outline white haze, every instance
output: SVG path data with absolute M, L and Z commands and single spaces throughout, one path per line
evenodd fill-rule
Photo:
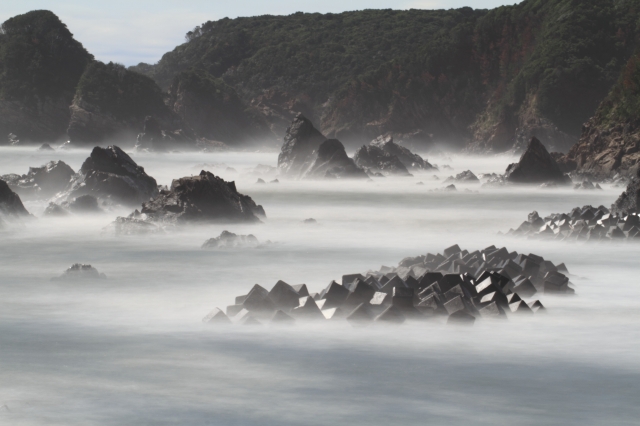
M 637 425 L 640 393 L 640 298 L 638 244 L 577 244 L 531 241 L 496 235 L 520 224 L 533 209 L 544 215 L 584 205 L 610 205 L 623 189 L 605 187 L 604 191 L 542 190 L 535 188 L 486 189 L 476 185 L 458 185 L 458 193 L 428 192 L 442 186 L 445 177 L 469 169 L 476 173 L 503 172 L 512 157 L 457 157 L 429 160 L 455 168 L 436 173 L 442 180 L 432 180 L 434 173 L 370 182 L 292 182 L 258 185 L 246 171 L 258 164 L 276 166 L 277 154 L 241 153 L 132 154 L 133 158 L 163 185 L 206 168 L 228 180 L 236 180 L 238 190 L 263 205 L 269 218 L 261 225 L 208 225 L 155 236 L 116 237 L 103 230 L 116 216 L 130 213 L 129 209 L 96 216 L 54 220 L 41 217 L 46 202 L 25 202 L 27 209 L 40 218 L 0 235 L 0 425 L 388 425 L 392 424 L 481 425 Z M 471 251 L 495 244 L 568 264 L 577 297 L 541 297 L 549 314 L 502 322 L 479 320 L 472 329 L 452 329 L 439 322 L 406 324 L 396 328 L 353 328 L 345 323 L 295 326 L 291 329 L 210 327 L 200 321 L 213 307 L 223 308 L 257 283 L 269 288 L 280 279 L 292 284 L 305 283 L 315 292 L 343 275 L 396 264 L 404 257 L 437 252 L 455 243 Z M 90 151 L 34 153 L 33 148 L 0 148 L 0 173 L 22 173 L 49 160 L 62 159 L 77 170 Z M 225 229 L 240 234 L 251 233 L 270 246 L 256 250 L 204 251 L 199 246 Z M 73 284 L 49 281 L 75 262 L 89 263 L 108 276 L 108 280 Z M 301 221 L 312 216 L 319 224 L 305 226 Z

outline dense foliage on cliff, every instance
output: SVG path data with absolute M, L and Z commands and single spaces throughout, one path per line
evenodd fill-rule
M 0 26 L 0 99 L 21 101 L 32 103 L 45 97 L 56 98 L 61 96 L 70 101 L 80 78 L 86 66 L 93 58 L 74 37 L 54 13 L 43 10 L 37 10 L 11 18 Z
M 76 92 L 76 99 L 83 102 L 99 107 L 101 112 L 111 114 L 117 119 L 142 119 L 147 115 L 165 115 L 167 110 L 163 100 L 163 95 L 160 89 L 150 77 L 128 70 L 124 66 L 110 62 L 105 64 L 96 60 L 89 65 L 79 81 Z
M 635 43 L 640 0 L 526 0 L 517 5 L 488 10 L 369 10 L 326 15 L 297 13 L 289 16 L 266 16 L 208 21 L 187 34 L 187 42 L 168 53 L 154 67 L 143 63 L 134 68 L 153 77 L 161 87 L 167 88 L 176 74 L 191 67 L 203 69 L 233 86 L 246 101 L 267 89 L 287 92 L 293 98 L 306 100 L 324 129 L 332 133 L 365 131 L 369 123 L 384 123 L 376 126 L 374 131 L 420 129 L 442 135 L 471 136 L 471 126 L 486 127 L 502 120 L 513 132 L 525 110 L 550 119 L 562 130 L 577 136 L 582 123 L 588 119 L 615 81 L 622 66 L 630 55 Z

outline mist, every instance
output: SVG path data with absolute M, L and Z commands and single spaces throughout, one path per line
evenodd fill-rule
M 23 204 L 36 218 L 0 233 L 0 366 L 0 423 L 15 425 L 148 425 L 175 424 L 204 425 L 449 424 L 584 425 L 637 423 L 640 368 L 636 358 L 640 345 L 640 299 L 638 249 L 634 243 L 572 243 L 521 239 L 497 234 L 518 226 L 535 209 L 542 216 L 588 204 L 609 206 L 623 189 L 603 184 L 603 191 L 517 187 L 492 188 L 456 183 L 458 192 L 441 192 L 446 177 L 469 169 L 476 173 L 502 173 L 515 158 L 505 155 L 476 157 L 452 154 L 442 158 L 427 156 L 441 171 L 413 172 L 414 177 L 376 178 L 371 181 L 295 181 L 263 175 L 266 184 L 257 184 L 256 165 L 276 166 L 278 153 L 131 153 L 132 158 L 162 185 L 204 169 L 236 183 L 238 190 L 263 206 L 268 217 L 260 224 L 195 225 L 155 235 L 115 236 L 107 227 L 118 216 L 128 215 L 133 209 L 114 208 L 101 214 L 52 219 L 42 215 L 47 202 L 31 200 Z M 288 328 L 203 325 L 202 318 L 215 307 L 224 308 L 257 283 L 269 289 L 280 279 L 292 284 L 306 283 L 312 293 L 344 275 L 395 265 L 405 257 L 438 252 L 455 243 L 470 251 L 493 245 L 567 264 L 577 296 L 538 295 L 548 314 L 500 321 L 480 320 L 471 328 L 449 328 L 442 322 L 409 322 L 399 327 L 354 328 L 347 323 L 299 324 Z M 1 147 L 0 172 L 21 173 L 52 160 L 62 160 L 77 171 L 91 150 L 35 152 L 33 147 Z M 258 249 L 202 250 L 202 243 L 224 231 L 255 235 L 264 246 Z M 74 282 L 50 281 L 73 263 L 89 263 L 108 276 L 106 280 Z M 312 217 L 318 224 L 302 223 Z

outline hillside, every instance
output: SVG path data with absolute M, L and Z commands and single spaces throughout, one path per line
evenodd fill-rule
M 634 50 L 637 31 L 636 24 L 640 0 L 526 0 L 519 4 L 490 10 L 369 10 L 326 15 L 297 13 L 289 16 L 266 16 L 208 21 L 187 34 L 186 42 L 165 55 L 156 65 L 141 64 L 131 69 L 151 76 L 165 91 L 180 72 L 193 68 L 205 71 L 233 88 L 244 103 L 260 112 L 276 134 L 281 134 L 296 113 L 301 112 L 313 119 L 327 136 L 358 143 L 388 132 L 406 142 L 460 144 L 475 150 L 505 150 L 535 134 L 552 149 L 567 150 L 579 137 L 582 123 L 588 120 L 617 79 L 621 68 Z

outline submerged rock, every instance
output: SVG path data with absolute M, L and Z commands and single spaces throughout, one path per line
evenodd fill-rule
M 282 174 L 288 175 L 294 177 L 299 177 L 310 167 L 315 158 L 314 154 L 320 146 L 327 138 L 315 128 L 311 122 L 303 114 L 298 114 L 286 132 L 284 139 L 284 143 L 278 158 L 278 168 Z
M 123 151 L 115 145 L 105 148 L 95 147 L 90 156 L 83 164 L 80 170 L 72 179 L 67 189 L 58 199 L 63 200 L 71 200 L 83 195 L 91 195 L 101 200 L 107 200 L 117 204 L 129 206 L 137 206 L 155 196 L 158 192 L 156 180 L 145 173 L 144 168 L 139 166 Z
M 353 178 L 357 179 L 368 178 L 367 174 L 360 168 L 355 163 L 352 159 L 347 156 L 345 149 L 342 143 L 334 138 L 323 142 L 315 153 L 315 157 L 314 161 L 308 170 L 303 174 L 303 178 L 311 179 L 318 178 Z
M 69 268 L 60 276 L 52 279 L 54 281 L 71 281 L 90 280 L 107 279 L 106 275 L 103 273 L 99 273 L 97 269 L 88 264 L 74 264 Z
M 257 248 L 260 244 L 257 238 L 253 235 L 239 235 L 224 230 L 219 237 L 209 239 L 203 244 L 202 248 Z
M 266 216 L 263 208 L 255 203 L 249 196 L 241 194 L 236 189 L 235 182 L 227 182 L 207 171 L 202 171 L 198 176 L 184 177 L 173 181 L 168 191 L 161 191 L 157 197 L 150 201 L 143 203 L 141 213 L 148 220 L 153 222 L 174 223 L 205 222 L 260 222 L 259 217 Z
M 532 136 L 527 149 L 522 155 L 518 163 L 514 163 L 508 166 L 505 177 L 508 182 L 524 184 L 538 184 L 548 182 L 553 182 L 559 184 L 570 184 L 571 180 L 562 172 L 555 161 L 541 142 L 536 138 Z
M 360 167 L 370 172 L 392 175 L 411 176 L 404 164 L 400 161 L 398 157 L 385 151 L 381 147 L 370 145 L 364 145 L 354 154 L 354 162 Z

